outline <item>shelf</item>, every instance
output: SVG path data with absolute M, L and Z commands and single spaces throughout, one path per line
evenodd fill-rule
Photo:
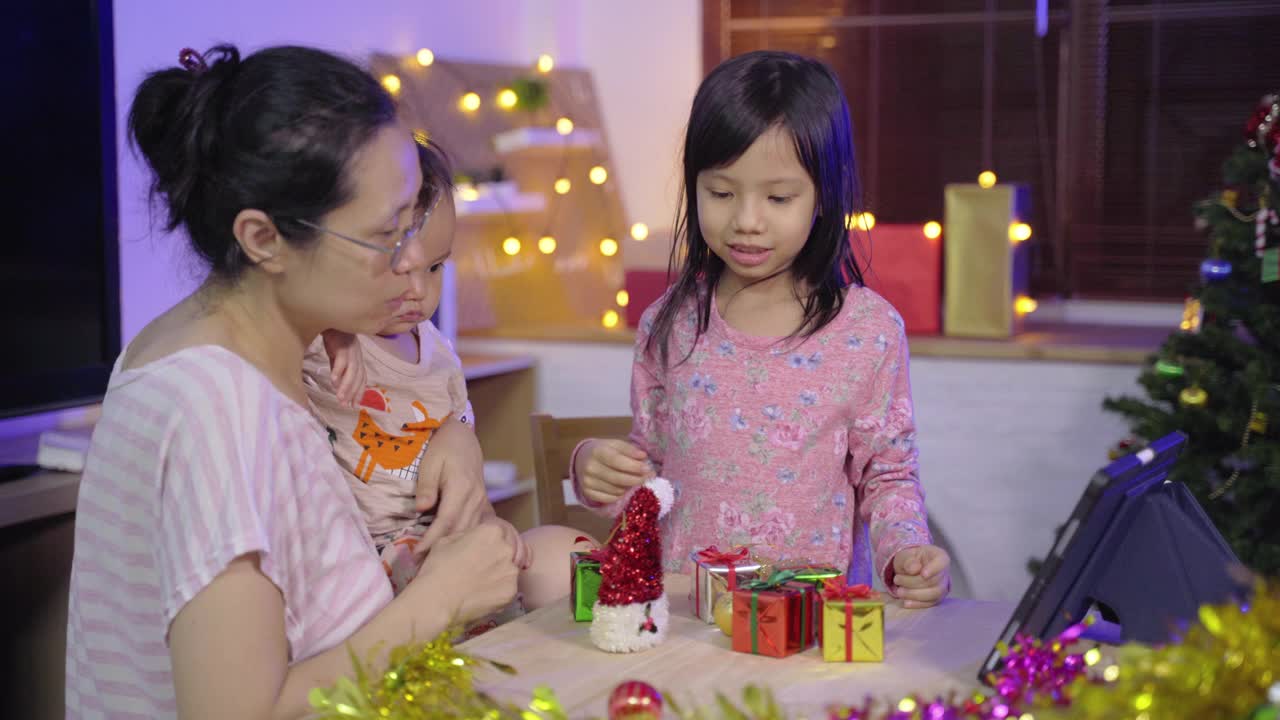
M 533 368 L 536 360 L 530 356 L 512 356 L 484 355 L 461 353 L 460 357 L 465 378 L 468 382 Z
M 41 471 L 29 477 L 0 484 L 0 527 L 7 527 L 35 520 L 74 512 L 78 496 L 80 475 L 76 473 Z
M 507 486 L 486 486 L 487 496 L 491 503 L 497 503 L 531 493 L 535 490 L 535 479 L 529 478 Z
M 590 129 L 576 129 L 567 135 L 560 135 L 554 127 L 524 127 L 506 131 L 495 136 L 493 142 L 495 150 L 499 155 L 538 155 L 557 156 L 566 151 L 576 151 L 596 149 L 601 146 L 601 139 L 598 131 Z
M 477 194 L 471 199 L 463 199 L 461 189 L 456 189 L 454 195 L 456 214 L 459 219 L 470 217 L 501 216 L 515 214 L 534 214 L 544 212 L 547 207 L 547 198 L 544 194 L 519 192 L 514 182 L 501 182 L 499 183 L 485 183 L 475 186 Z

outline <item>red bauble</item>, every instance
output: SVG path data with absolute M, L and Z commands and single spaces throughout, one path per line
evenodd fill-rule
M 652 686 L 641 681 L 626 681 L 617 686 L 609 697 L 608 720 L 660 720 L 662 714 L 663 700 L 661 693 Z

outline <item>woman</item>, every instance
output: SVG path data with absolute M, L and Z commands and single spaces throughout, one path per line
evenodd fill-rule
M 204 285 L 143 329 L 116 362 L 81 483 L 68 624 L 67 699 L 68 717 L 298 717 L 307 713 L 307 692 L 351 671 L 348 649 L 360 657 L 492 612 L 514 598 L 517 574 L 510 537 L 494 524 L 476 524 L 485 495 L 472 474 L 439 492 L 456 509 L 451 536 L 436 543 L 416 580 L 395 600 L 341 471 L 333 459 L 326 432 L 307 411 L 301 371 L 304 349 L 324 329 L 369 334 L 386 324 L 428 259 L 414 236 L 412 209 L 422 180 L 412 135 L 398 124 L 393 101 L 372 77 L 351 63 L 321 51 L 296 47 L 269 48 L 241 59 L 235 48 L 221 45 L 205 57 L 184 49 L 178 67 L 152 73 L 139 87 L 129 117 L 129 134 L 154 174 L 153 194 L 164 200 L 169 231 L 181 227 L 211 271 Z M 432 444 L 466 443 L 461 427 L 436 437 Z

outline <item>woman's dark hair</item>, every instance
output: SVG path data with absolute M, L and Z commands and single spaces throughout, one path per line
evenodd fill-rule
M 854 215 L 861 194 L 857 177 L 849 109 L 835 74 L 820 61 L 785 52 L 756 51 L 731 58 L 717 66 L 702 82 L 694 98 L 683 150 L 683 200 L 675 222 L 675 240 L 669 262 L 668 277 L 676 276 L 671 291 L 655 317 L 644 352 L 656 351 L 663 367 L 668 366 L 670 338 L 680 310 L 691 298 L 696 300 L 698 310 L 696 332 L 699 336 L 707 330 L 715 288 L 724 270 L 724 262 L 710 250 L 699 228 L 696 178 L 701 172 L 733 164 L 763 134 L 777 126 L 791 134 L 798 157 L 817 189 L 816 216 L 805 245 L 785 271 L 812 290 L 804 300 L 802 324 L 791 337 L 808 337 L 830 323 L 843 308 L 844 287 L 863 284 L 863 275 L 850 246 L 846 221 Z
M 417 200 L 418 208 L 430 209 L 444 193 L 452 192 L 454 186 L 451 162 L 446 152 L 435 142 L 424 137 L 415 137 L 420 167 L 423 179 Z
M 234 46 L 218 45 L 202 56 L 185 49 L 181 66 L 152 72 L 140 84 L 129 114 L 130 138 L 153 171 L 152 199 L 163 198 L 167 211 L 166 230 L 185 227 L 192 245 L 217 277 L 233 281 L 250 264 L 231 231 L 235 216 L 247 207 L 261 210 L 276 221 L 282 234 L 293 243 L 310 242 L 314 234 L 296 221 L 313 221 L 350 200 L 354 191 L 347 173 L 353 158 L 378 130 L 396 120 L 395 102 L 372 76 L 351 62 L 320 50 L 302 47 L 273 47 L 242 57 Z

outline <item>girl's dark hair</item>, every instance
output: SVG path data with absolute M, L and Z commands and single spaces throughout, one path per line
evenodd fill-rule
M 698 308 L 696 332 L 699 337 L 708 327 L 715 288 L 726 265 L 708 248 L 698 222 L 697 179 L 700 172 L 733 164 L 762 135 L 775 126 L 790 132 L 798 156 L 816 188 L 816 216 L 805 245 L 787 271 L 812 290 L 803 303 L 803 323 L 790 337 L 808 337 L 830 323 L 843 307 L 845 286 L 863 284 L 863 274 L 851 250 L 846 222 L 855 213 L 860 196 L 848 106 L 835 74 L 822 62 L 786 52 L 755 51 L 721 62 L 702 82 L 693 101 L 683 152 L 683 200 L 675 222 L 675 240 L 667 274 L 676 279 L 650 330 L 645 353 L 656 351 L 663 367 L 668 366 L 670 338 L 681 307 L 694 298 Z
M 167 213 L 166 230 L 184 226 L 194 249 L 217 277 L 233 281 L 250 264 L 231 231 L 235 216 L 246 208 L 259 209 L 275 220 L 285 238 L 294 243 L 307 243 L 315 238 L 298 220 L 314 221 L 350 200 L 354 191 L 347 173 L 353 158 L 378 130 L 396 120 L 395 102 L 371 75 L 347 60 L 319 50 L 302 47 L 273 47 L 242 57 L 233 45 L 218 45 L 202 56 L 184 50 L 183 65 L 150 73 L 139 86 L 127 121 L 131 138 L 153 172 L 152 199 L 163 198 Z
M 421 171 L 423 179 L 417 200 L 418 207 L 425 209 L 431 208 L 443 194 L 452 192 L 454 186 L 451 162 L 446 152 L 440 146 L 430 139 L 415 137 Z

